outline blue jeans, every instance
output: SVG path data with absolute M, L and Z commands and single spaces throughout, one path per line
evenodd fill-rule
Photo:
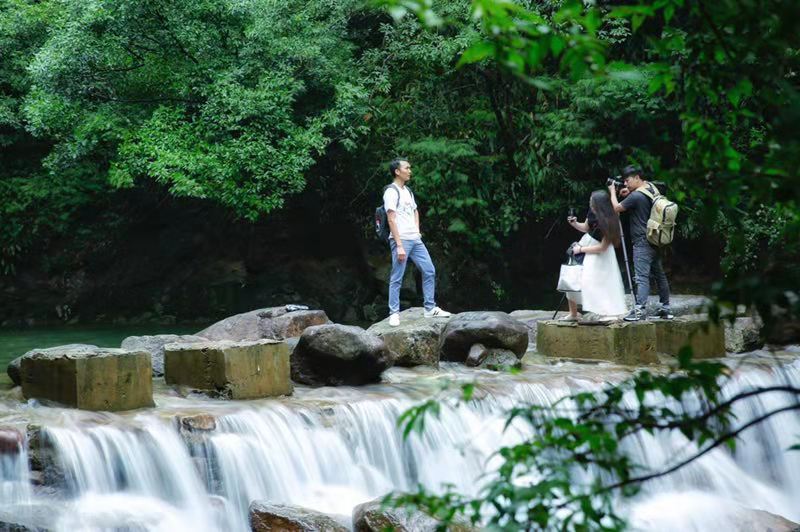
M 435 287 L 435 268 L 427 249 L 421 239 L 413 240 L 401 240 L 407 255 L 406 260 L 400 263 L 397 259 L 397 246 L 394 240 L 389 239 L 392 257 L 392 268 L 389 281 L 389 314 L 400 312 L 400 291 L 406 267 L 409 261 L 413 262 L 422 275 L 422 279 L 425 310 L 431 310 L 436 306 L 434 301 Z
M 633 242 L 633 257 L 636 287 L 637 287 L 636 298 L 636 305 L 642 308 L 646 308 L 650 290 L 650 278 L 652 274 L 655 278 L 662 307 L 669 308 L 670 300 L 670 290 L 668 281 L 662 267 L 661 261 L 658 253 L 658 249 L 653 246 L 645 239 L 641 239 Z

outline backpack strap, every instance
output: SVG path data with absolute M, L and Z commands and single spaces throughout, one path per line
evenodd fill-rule
M 389 188 L 391 187 L 395 189 L 398 193 L 398 197 L 396 206 L 396 210 L 400 208 L 399 207 L 401 196 L 401 192 L 399 188 L 396 184 L 392 183 L 384 187 L 384 192 Z M 414 195 L 410 188 L 406 186 L 406 190 L 410 193 L 412 200 L 415 204 Z
M 657 188 L 654 185 L 650 184 L 647 186 L 652 187 L 653 191 L 651 191 L 646 187 L 642 187 L 637 190 L 646 196 L 652 202 L 661 195 Z

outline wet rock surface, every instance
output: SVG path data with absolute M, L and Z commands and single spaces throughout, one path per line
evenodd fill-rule
M 392 354 L 383 339 L 359 327 L 334 324 L 311 326 L 304 331 L 292 354 L 291 367 L 293 381 L 314 386 L 335 385 L 360 385 L 379 381 L 383 371 L 392 366 L 393 362 Z
M 185 335 L 163 334 L 162 335 L 140 336 L 131 336 L 124 339 L 121 344 L 122 349 L 134 351 L 146 351 L 150 353 L 153 373 L 153 376 L 160 377 L 164 375 L 164 345 L 172 343 L 188 343 L 203 342 L 207 341 L 205 338 L 193 335 Z
M 474 344 L 470 350 L 464 364 L 469 367 L 475 367 L 496 370 L 500 370 L 512 367 L 519 367 L 521 362 L 515 353 L 509 350 L 494 348 L 487 348 L 481 344 Z
M 353 515 L 353 532 L 382 532 L 386 530 L 393 530 L 397 532 L 436 532 L 440 522 L 430 516 L 421 512 L 400 508 L 384 507 L 380 498 L 354 507 Z M 452 532 L 468 532 L 476 530 L 465 524 L 454 524 L 446 529 Z
M 395 327 L 389 325 L 387 318 L 369 327 L 368 331 L 382 338 L 394 355 L 396 366 L 412 367 L 422 365 L 434 367 L 439 367 L 439 344 L 441 334 L 449 320 L 441 318 L 425 318 L 423 314 L 424 308 L 419 307 L 406 310 L 400 313 L 400 325 Z
M 251 341 L 262 339 L 281 339 L 299 336 L 308 326 L 331 323 L 324 311 L 320 310 L 313 310 L 294 305 L 283 306 L 260 309 L 228 317 L 195 334 L 208 340 Z
M 479 343 L 488 348 L 496 348 L 509 350 L 521 359 L 528 347 L 528 327 L 503 312 L 467 312 L 456 315 L 449 320 L 442 333 L 440 340 L 440 359 L 450 361 L 465 362 L 473 345 Z
M 724 325 L 725 331 L 725 350 L 730 353 L 742 353 L 752 351 L 761 348 L 764 344 L 764 339 L 762 335 L 762 324 L 759 318 L 745 317 L 737 317 L 733 322 L 725 321 Z
M 254 532 L 347 532 L 349 529 L 326 514 L 297 506 L 256 501 L 250 504 L 249 516 L 251 529 Z

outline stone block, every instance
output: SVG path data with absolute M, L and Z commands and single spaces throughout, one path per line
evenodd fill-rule
M 699 359 L 721 357 L 725 355 L 725 341 L 724 328 L 718 325 L 711 324 L 707 315 L 698 314 L 681 316 L 671 320 L 653 320 L 652 322 L 656 327 L 657 351 L 672 356 L 677 356 L 683 347 L 688 345 L 692 347 L 693 357 Z
M 165 380 L 167 384 L 182 385 L 229 399 L 251 399 L 292 394 L 293 387 L 290 378 L 290 365 L 289 348 L 285 342 L 274 340 L 265 340 L 236 342 L 224 341 L 183 344 L 168 344 L 164 346 Z
M 738 317 L 732 322 L 725 321 L 725 348 L 727 352 L 734 353 L 742 353 L 759 349 L 764 345 L 764 340 L 761 333 L 762 325 L 760 319 L 748 317 Z
M 548 357 L 557 357 L 604 360 L 622 364 L 636 365 L 657 363 L 656 340 L 656 328 L 652 322 L 617 322 L 606 325 L 584 325 L 555 321 L 544 321 L 538 323 L 537 334 L 537 352 Z
M 50 400 L 72 407 L 88 410 L 113 411 L 128 410 L 153 406 L 152 389 L 152 372 L 150 354 L 146 352 L 88 346 L 63 346 L 29 351 L 23 357 L 21 363 L 22 392 L 25 398 Z

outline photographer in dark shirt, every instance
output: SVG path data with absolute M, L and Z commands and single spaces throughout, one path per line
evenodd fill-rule
M 616 189 L 614 185 L 609 186 L 611 201 L 616 213 L 629 212 L 630 233 L 633 249 L 633 257 L 636 287 L 636 305 L 624 319 L 629 322 L 647 319 L 646 308 L 650 290 L 650 277 L 652 273 L 657 283 L 661 306 L 657 313 L 658 318 L 673 319 L 670 309 L 670 293 L 669 284 L 663 269 L 657 248 L 649 243 L 646 236 L 647 224 L 653 202 L 639 189 L 646 187 L 650 192 L 655 192 L 653 185 L 643 179 L 641 170 L 634 166 L 628 166 L 622 172 L 625 187 L 620 190 L 623 201 L 618 202 Z

